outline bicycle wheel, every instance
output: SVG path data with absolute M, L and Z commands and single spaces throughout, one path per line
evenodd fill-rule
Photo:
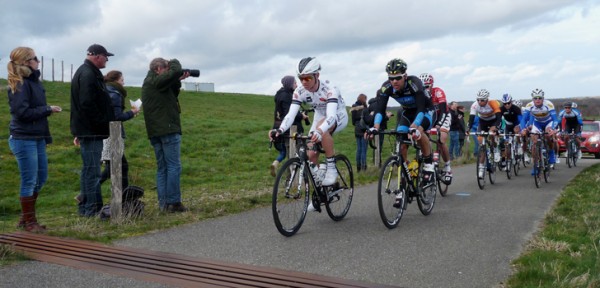
M 378 184 L 378 205 L 380 217 L 387 228 L 392 229 L 396 227 L 401 219 L 406 208 L 406 193 L 401 184 L 402 182 L 401 166 L 396 156 L 390 156 L 383 165 L 380 174 Z M 393 206 L 397 197 L 401 200 L 399 209 Z
M 513 157 L 512 150 L 512 145 L 508 144 L 507 144 L 505 148 L 505 153 L 506 157 L 505 158 L 505 164 L 504 168 L 506 172 L 507 178 L 510 179 L 512 178 L 512 161 Z
M 338 172 L 338 177 L 334 185 L 326 188 L 327 196 L 327 200 L 325 203 L 326 210 L 330 218 L 335 221 L 339 221 L 345 217 L 349 210 L 352 202 L 354 189 L 353 182 L 353 173 L 351 164 L 346 156 L 340 154 L 335 156 L 336 164 L 336 168 Z
M 567 152 L 566 150 L 567 155 L 566 160 L 568 168 L 571 168 L 573 166 L 572 163 L 573 158 L 572 157 L 572 149 L 570 141 L 569 142 L 567 146 Z
M 304 171 L 301 171 L 301 162 L 299 158 L 292 158 L 285 162 L 277 173 L 273 191 L 272 204 L 272 211 L 275 225 L 281 234 L 288 237 L 294 235 L 300 228 L 305 218 L 309 202 L 310 188 L 309 178 L 307 173 L 310 173 L 306 164 Z
M 479 148 L 479 154 L 476 160 L 477 165 L 476 166 L 476 172 L 477 182 L 480 189 L 483 190 L 485 186 L 486 182 L 485 178 L 486 174 L 487 168 L 485 163 L 487 162 L 486 152 L 486 148 L 484 146 Z M 482 177 L 479 177 L 479 171 L 483 169 L 483 173 Z M 480 159 L 483 157 L 484 159 L 484 163 L 480 163 Z
M 572 162 L 574 167 L 576 167 L 578 158 L 578 150 L 577 145 L 575 141 L 572 141 L 572 152 L 573 150 L 572 157 Z
M 513 160 L 515 160 L 513 166 L 513 171 L 515 176 L 518 176 L 520 171 L 521 162 L 522 162 L 521 158 L 518 156 Z
M 436 180 L 438 187 L 439 192 L 442 197 L 445 197 L 447 193 L 449 185 L 445 183 L 442 181 L 442 177 L 444 177 L 445 173 L 444 173 L 440 170 L 439 166 L 436 166 Z
M 541 175 L 542 171 L 540 170 L 544 169 L 542 162 L 543 162 L 541 158 L 542 156 L 542 150 L 539 144 L 536 144 L 535 147 L 536 151 L 536 155 L 533 160 L 534 173 L 534 178 L 535 184 L 537 188 L 540 188 L 542 180 L 541 179 Z
M 491 159 L 486 159 L 488 160 L 489 174 L 488 172 L 489 179 L 491 184 L 495 184 L 496 180 L 496 167 L 497 169 L 496 163 L 494 160 L 494 154 L 493 149 L 491 149 L 492 153 L 491 154 Z
M 420 177 L 417 182 L 417 202 L 419 209 L 423 215 L 429 215 L 433 209 L 436 200 L 437 190 L 436 179 L 432 179 L 435 181 L 431 181 L 430 184 L 424 187 L 421 187 Z M 419 170 L 419 176 L 422 172 L 423 165 L 420 165 Z M 434 172 L 432 176 L 437 178 L 437 176 Z
M 550 164 L 548 162 L 548 156 L 547 154 L 543 154 L 543 160 L 542 162 L 544 166 L 543 173 L 544 181 L 547 183 L 549 183 L 549 179 L 551 170 Z

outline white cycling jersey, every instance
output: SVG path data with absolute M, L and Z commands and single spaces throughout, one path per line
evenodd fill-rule
M 326 80 L 324 81 L 319 81 L 319 87 L 316 92 L 311 92 L 300 85 L 294 92 L 291 106 L 289 112 L 284 118 L 279 128 L 284 132 L 288 130 L 293 123 L 294 119 L 298 112 L 301 104 L 305 103 L 311 106 L 315 110 L 312 125 L 310 132 L 314 131 L 318 128 L 322 131 L 326 131 L 336 124 L 337 126 L 334 132 L 338 132 L 344 129 L 347 125 L 348 119 L 345 103 L 338 88 Z M 315 126 L 326 116 L 326 120 L 318 127 Z
M 543 100 L 543 103 L 541 107 L 536 107 L 533 101 L 528 103 L 525 107 L 524 112 L 529 114 L 533 117 L 535 121 L 541 122 L 545 122 L 553 119 L 552 118 L 551 112 L 555 110 L 553 103 L 548 100 Z

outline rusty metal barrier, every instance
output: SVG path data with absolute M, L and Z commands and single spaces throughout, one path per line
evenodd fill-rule
M 24 232 L 0 234 L 0 244 L 9 245 L 33 259 L 40 261 L 63 265 L 75 268 L 91 270 L 133 278 L 144 281 L 162 283 L 168 285 L 184 287 L 392 287 L 385 285 L 349 280 L 314 274 L 212 260 L 190 257 L 176 254 L 131 248 L 110 246 L 87 241 L 68 239 Z

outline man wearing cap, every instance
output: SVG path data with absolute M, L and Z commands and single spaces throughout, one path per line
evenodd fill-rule
M 71 132 L 81 147 L 80 151 L 83 163 L 80 182 L 80 200 L 78 210 L 80 216 L 91 217 L 97 215 L 103 206 L 100 186 L 101 168 L 100 170 L 101 154 L 103 146 L 103 140 L 109 136 L 109 123 L 115 117 L 110 104 L 110 98 L 106 90 L 103 76 L 100 69 L 105 68 L 109 57 L 115 54 L 109 53 L 102 45 L 94 44 L 87 49 L 87 56 L 84 62 L 76 71 L 71 82 L 71 105 L 70 124 Z

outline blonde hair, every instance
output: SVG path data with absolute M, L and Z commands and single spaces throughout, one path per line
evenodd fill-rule
M 34 49 L 27 47 L 18 47 L 13 49 L 10 55 L 10 60 L 7 65 L 8 77 L 8 85 L 13 92 L 13 93 L 17 91 L 17 85 L 23 83 L 23 78 L 29 76 L 33 72 L 31 68 L 27 65 L 28 60 L 29 60 L 35 56 Z

